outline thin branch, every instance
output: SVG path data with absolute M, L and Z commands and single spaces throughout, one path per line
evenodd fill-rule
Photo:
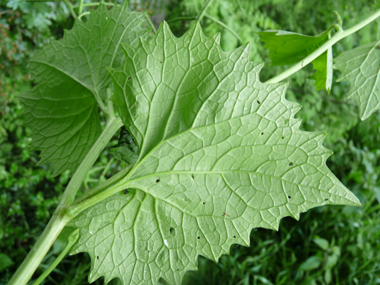
M 361 22 L 348 29 L 344 31 L 339 32 L 339 31 L 332 36 L 331 39 L 326 42 L 321 46 L 305 58 L 291 67 L 280 74 L 266 81 L 265 83 L 276 83 L 281 81 L 293 74 L 304 67 L 310 63 L 316 58 L 325 52 L 329 48 L 342 39 L 354 33 L 370 23 L 376 19 L 380 16 L 380 9 L 372 15 Z
M 196 19 L 198 17 L 193 16 L 189 16 L 187 17 L 180 17 L 170 20 L 167 21 L 167 23 L 170 23 L 178 21 L 185 21 L 187 20 L 192 21 Z
M 83 8 L 84 0 L 80 0 L 79 9 L 78 14 L 81 15 L 83 11 Z M 80 15 L 79 17 L 81 17 Z
M 48 268 L 34 281 L 32 285 L 38 285 L 52 272 L 61 261 L 67 254 L 74 244 L 75 244 L 79 237 L 79 229 L 76 229 L 76 230 L 72 232 L 68 238 L 67 244 L 66 246 L 60 254 Z
M 78 18 L 77 17 L 77 16 L 74 10 L 72 5 L 71 4 L 68 0 L 63 0 L 70 12 L 74 19 Z
M 239 41 L 241 43 L 243 42 L 239 35 L 225 24 L 222 22 L 216 19 L 205 13 L 205 15 L 204 16 L 210 20 L 211 20 L 216 23 L 218 24 L 232 33 Z
M 81 20 L 82 17 L 86 15 L 89 15 L 91 13 L 89 12 L 85 12 L 83 13 L 78 16 L 78 20 Z
M 196 21 L 201 22 L 203 18 L 205 15 L 207 9 L 212 2 L 214 0 L 208 0 L 202 8 L 200 12 L 196 18 Z

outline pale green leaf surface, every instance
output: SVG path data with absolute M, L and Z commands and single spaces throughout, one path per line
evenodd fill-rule
M 120 46 L 121 42 L 132 44 L 136 41 L 138 37 L 146 33 L 142 26 L 145 20 L 142 13 L 128 12 L 125 6 L 118 6 L 109 11 L 105 4 L 101 6 L 91 14 L 86 24 L 77 20 L 72 30 L 66 31 L 62 40 L 52 42 L 33 57 L 30 62 L 32 79 L 39 83 L 35 88 L 17 97 L 24 103 L 26 124 L 32 129 L 32 146 L 36 149 L 41 151 L 41 159 L 39 163 L 50 163 L 56 175 L 67 169 L 75 170 L 81 162 L 98 137 L 101 131 L 96 98 L 101 98 L 105 92 L 105 88 L 113 83 L 105 67 L 110 66 L 116 67 L 120 66 L 123 56 Z
M 272 65 L 292 65 L 301 61 L 327 41 L 331 30 L 330 29 L 316 36 L 309 36 L 301 34 L 284 31 L 265 31 L 257 33 L 261 35 L 260 40 L 265 43 L 264 47 L 268 49 Z M 332 49 L 330 49 L 312 61 L 315 71 L 312 77 L 310 78 L 315 80 L 315 85 L 318 90 L 326 89 L 329 93 L 331 89 L 333 71 L 332 64 Z
M 70 224 L 80 229 L 81 236 L 72 253 L 88 252 L 93 260 L 89 281 L 93 281 L 102 276 L 108 281 L 118 277 L 126 284 L 157 284 L 160 276 L 172 284 L 180 284 L 186 271 L 197 269 L 197 255 L 203 255 L 215 261 L 223 254 L 229 253 L 230 246 L 235 243 L 249 246 L 251 229 L 257 227 L 277 229 L 281 218 L 291 216 L 298 219 L 300 214 L 311 208 L 327 204 L 359 205 L 358 199 L 337 180 L 324 163 L 331 152 L 322 147 L 323 133 L 307 133 L 299 130 L 300 121 L 293 118 L 300 106 L 285 100 L 286 84 L 264 84 L 259 81 L 259 72 L 263 65 L 250 62 L 248 44 L 231 52 L 223 52 L 216 40 L 205 37 L 199 25 L 195 25 L 181 38 L 175 38 L 164 22 L 152 42 L 141 41 L 137 48 L 125 47 L 127 58 L 125 66 L 112 72 L 115 88 L 115 98 L 123 121 L 139 145 L 140 155 L 137 164 L 121 182 L 125 188 L 137 188 L 135 194 L 121 192 L 110 197 L 82 213 Z
M 380 85 L 379 81 L 380 73 L 380 41 L 367 44 L 342 53 L 335 60 L 335 68 L 336 68 L 343 72 L 337 81 L 346 81 L 350 82 L 350 88 L 348 98 L 354 98 L 358 104 L 360 117 L 363 120 L 369 117 L 374 112 L 380 108 Z

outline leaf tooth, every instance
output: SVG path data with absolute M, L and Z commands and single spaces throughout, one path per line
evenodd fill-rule
M 217 44 L 220 44 L 221 37 L 221 33 L 219 32 L 212 36 L 212 37 L 215 41 Z

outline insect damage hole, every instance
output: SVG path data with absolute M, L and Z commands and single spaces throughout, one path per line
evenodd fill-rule
M 156 183 L 159 183 L 160 181 L 160 179 L 158 179 L 157 178 Z
M 200 239 L 200 236 L 198 236 L 197 239 Z
M 194 181 L 194 175 L 192 173 L 191 177 Z
M 171 236 L 175 236 L 175 228 L 172 228 L 172 226 L 169 230 Z
M 99 256 L 97 256 L 97 260 L 99 260 Z
M 328 201 L 330 199 L 326 198 L 325 197 L 324 201 Z
M 258 100 L 257 101 L 257 102 L 260 106 L 261 102 Z
M 289 166 L 293 166 L 294 165 L 292 161 L 291 163 L 290 161 Z
M 124 192 L 124 194 L 128 194 L 129 192 L 127 188 Z
M 264 132 L 261 132 L 261 135 L 264 135 Z
M 288 195 L 288 199 L 291 199 L 292 197 Z

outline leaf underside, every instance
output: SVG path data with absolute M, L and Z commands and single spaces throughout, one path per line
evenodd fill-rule
M 257 33 L 261 36 L 260 40 L 265 43 L 264 47 L 268 49 L 272 65 L 292 65 L 299 62 L 313 52 L 323 44 L 329 40 L 330 29 L 316 36 L 310 36 L 284 31 L 272 31 L 270 30 Z M 332 50 L 330 47 L 327 51 L 312 61 L 315 71 L 315 72 L 310 78 L 315 80 L 315 85 L 317 90 L 325 89 L 330 93 L 332 82 L 333 69 L 332 66 L 333 62 L 332 57 Z
M 77 20 L 72 30 L 66 31 L 62 40 L 52 42 L 33 57 L 30 63 L 32 79 L 39 84 L 31 90 L 18 96 L 25 106 L 25 122 L 32 130 L 31 136 L 34 149 L 41 151 L 39 164 L 49 163 L 54 170 L 53 175 L 57 175 L 68 169 L 74 172 L 97 139 L 101 131 L 96 96 L 101 100 L 104 96 L 105 90 L 112 82 L 105 67 L 111 66 L 116 67 L 120 66 L 123 57 L 123 53 L 120 47 L 120 42 L 134 44 L 138 37 L 146 33 L 143 27 L 145 21 L 143 13 L 127 12 L 127 6 L 118 6 L 110 10 L 104 4 L 91 14 L 86 24 Z
M 335 60 L 334 67 L 342 72 L 337 81 L 346 81 L 350 82 L 350 88 L 348 98 L 354 98 L 358 105 L 360 118 L 364 120 L 377 110 L 380 109 L 380 85 L 379 81 L 380 73 L 380 41 L 367 44 L 342 53 Z
M 164 22 L 151 42 L 141 40 L 138 47 L 123 46 L 127 60 L 122 67 L 111 71 L 115 88 L 114 100 L 124 123 L 139 147 L 139 157 L 135 166 L 122 182 L 124 187 L 138 189 L 133 193 L 121 192 L 106 199 L 81 214 L 69 225 L 79 228 L 81 237 L 71 253 L 88 252 L 92 260 L 90 283 L 104 275 L 106 282 L 118 277 L 125 284 L 157 284 L 160 277 L 172 284 L 180 284 L 186 271 L 196 269 L 198 254 L 217 261 L 222 254 L 228 254 L 232 243 L 249 246 L 251 229 L 257 227 L 277 229 L 281 218 L 288 216 L 298 219 L 300 214 L 311 208 L 327 204 L 359 205 L 358 199 L 337 180 L 324 163 L 331 153 L 321 145 L 325 134 L 299 131 L 300 121 L 293 118 L 300 106 L 285 100 L 286 84 L 264 84 L 259 81 L 259 72 L 263 65 L 250 62 L 249 44 L 230 52 L 223 52 L 215 39 L 208 38 L 203 34 L 199 25 L 194 25 L 182 38 L 176 38 Z

